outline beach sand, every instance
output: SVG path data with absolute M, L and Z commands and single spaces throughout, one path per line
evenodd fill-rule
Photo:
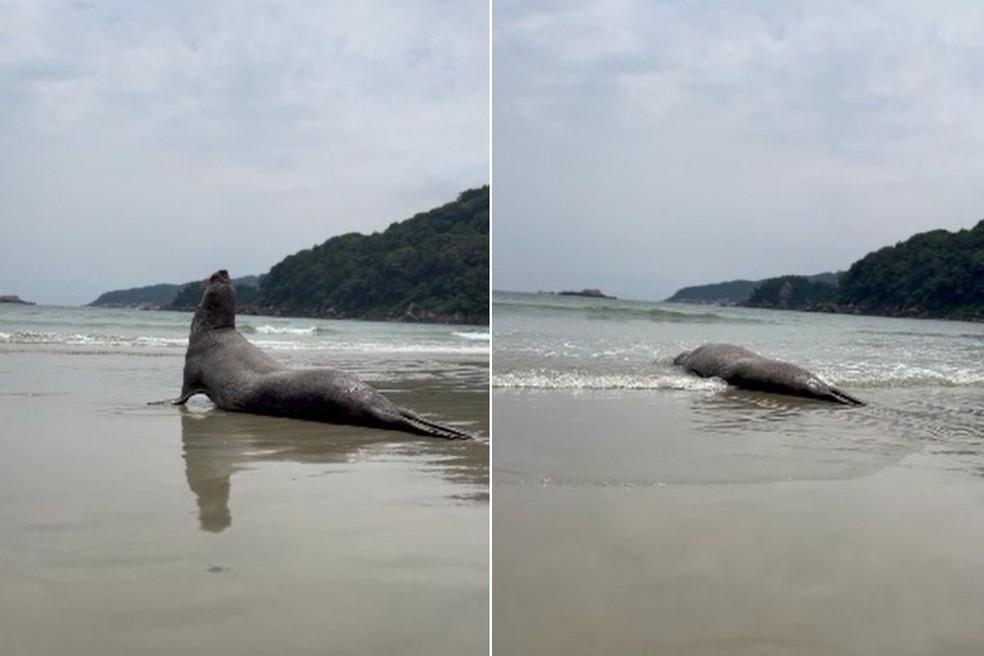
M 488 440 L 449 442 L 395 433 L 220 412 L 197 399 L 188 411 L 145 402 L 174 396 L 180 383 L 180 360 L 174 356 L 4 352 L 0 366 L 0 653 L 14 655 L 259 654 L 485 654 L 488 637 Z M 487 389 L 438 382 L 380 385 L 398 403 L 488 436 Z
M 695 655 L 848 654 L 984 654 L 984 513 L 980 512 L 984 496 L 976 454 L 949 453 L 926 441 L 841 453 L 824 450 L 816 435 L 710 431 L 701 405 L 723 402 L 718 394 L 494 391 L 493 397 L 493 643 L 496 656 L 551 653 L 569 655 L 610 653 Z M 802 449 L 789 448 L 790 437 L 802 439 Z

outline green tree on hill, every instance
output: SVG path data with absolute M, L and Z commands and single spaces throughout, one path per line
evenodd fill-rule
M 334 237 L 319 245 L 289 256 L 273 267 L 261 283 L 257 306 L 284 314 L 337 317 L 429 319 L 488 323 L 488 281 L 489 187 L 465 191 L 453 202 L 389 226 L 385 231 L 366 235 L 351 233 Z
M 936 230 L 915 235 L 907 240 L 871 253 L 852 265 L 842 279 L 839 300 L 865 311 L 918 315 L 984 317 L 984 220 L 971 229 L 954 232 Z
M 754 291 L 746 304 L 758 307 L 791 308 L 800 308 L 836 300 L 838 289 L 835 285 L 823 282 L 814 281 L 804 276 L 789 275 L 763 280 Z

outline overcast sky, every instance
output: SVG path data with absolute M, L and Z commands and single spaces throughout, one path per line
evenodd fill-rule
M 371 231 L 453 199 L 459 191 L 488 182 L 488 5 L 485 0 L 360 2 L 295 1 L 286 3 L 227 1 L 111 2 L 14 0 L 0 3 L 0 291 L 44 303 L 85 304 L 107 289 L 204 278 L 218 267 L 237 275 L 261 273 L 288 254 L 346 231 Z
M 494 154 L 493 285 L 498 289 L 525 290 L 596 287 L 630 298 L 663 298 L 685 284 L 841 269 L 868 252 L 928 229 L 971 227 L 984 216 L 984 3 L 968 1 L 662 2 L 650 0 L 593 2 L 496 0 L 493 22 Z

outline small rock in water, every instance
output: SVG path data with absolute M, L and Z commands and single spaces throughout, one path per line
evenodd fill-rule
M 210 573 L 219 573 L 225 571 L 226 568 L 217 565 L 213 565 L 213 566 L 208 567 L 207 571 Z

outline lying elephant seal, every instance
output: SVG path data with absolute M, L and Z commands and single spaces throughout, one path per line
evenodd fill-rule
M 763 357 L 744 348 L 728 344 L 709 344 L 681 354 L 675 358 L 673 363 L 701 377 L 718 377 L 739 388 L 812 398 L 852 405 L 865 405 L 862 401 L 827 383 L 807 370 L 792 364 Z
M 452 439 L 471 438 L 468 433 L 424 419 L 409 411 L 400 408 L 370 386 L 343 372 L 328 368 L 297 370 L 283 366 L 245 339 L 235 328 L 235 293 L 227 271 L 221 269 L 210 277 L 191 326 L 181 394 L 172 404 L 182 405 L 195 394 L 204 393 L 217 406 L 225 410 L 402 431 L 414 434 Z

